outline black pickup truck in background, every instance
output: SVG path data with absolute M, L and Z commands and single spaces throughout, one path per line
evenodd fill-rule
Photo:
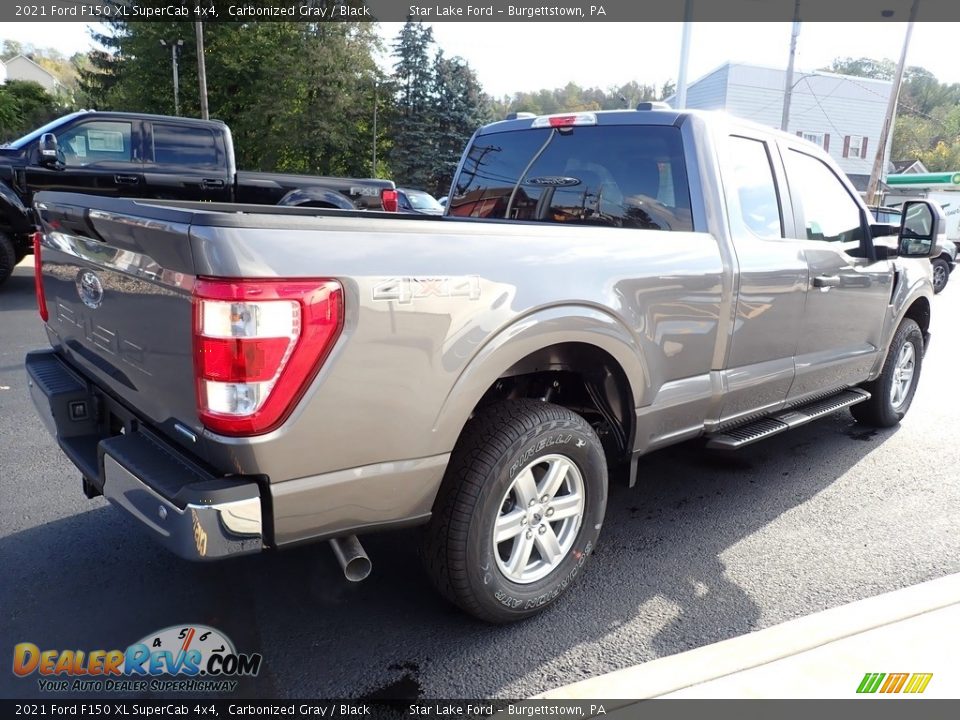
M 32 250 L 31 239 L 35 224 L 31 206 L 34 193 L 46 190 L 72 191 L 106 196 L 346 209 L 397 210 L 397 198 L 394 182 L 386 180 L 309 176 L 236 170 L 232 135 L 227 125 L 219 121 L 132 113 L 81 111 L 60 118 L 0 148 L 0 285 L 7 279 L 17 262 Z

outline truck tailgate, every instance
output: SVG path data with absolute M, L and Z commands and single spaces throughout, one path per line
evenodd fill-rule
M 137 411 L 138 415 L 178 442 L 184 442 L 183 429 L 201 430 L 195 403 L 192 340 L 194 266 L 189 235 L 189 214 L 170 208 L 148 207 L 149 212 L 130 214 L 130 202 L 61 193 L 43 193 L 37 196 L 37 209 L 44 235 L 41 245 L 42 284 L 48 313 L 47 330 L 53 348 L 104 390 Z

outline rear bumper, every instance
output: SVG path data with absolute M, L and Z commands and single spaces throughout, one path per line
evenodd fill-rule
M 189 457 L 140 425 L 128 410 L 98 391 L 51 350 L 28 353 L 26 362 L 31 398 L 47 428 L 90 485 L 139 522 L 160 543 L 185 559 L 205 561 L 257 552 L 264 548 L 263 521 L 259 484 L 249 478 L 218 478 L 192 461 Z

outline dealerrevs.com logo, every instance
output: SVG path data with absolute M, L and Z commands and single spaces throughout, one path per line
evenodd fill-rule
M 231 640 L 219 630 L 203 625 L 170 626 L 147 636 L 123 650 L 42 650 L 31 642 L 21 642 L 13 648 L 13 674 L 23 678 L 37 675 L 39 690 L 49 692 L 122 692 L 139 691 L 230 692 L 236 689 L 238 677 L 253 677 L 259 673 L 263 656 L 258 653 L 238 653 Z

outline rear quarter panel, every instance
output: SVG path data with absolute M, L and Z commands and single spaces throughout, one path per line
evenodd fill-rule
M 220 440 L 231 461 L 248 472 L 266 472 L 274 482 L 376 463 L 421 458 L 449 452 L 473 408 L 490 384 L 517 360 L 542 347 L 559 342 L 586 342 L 600 347 L 616 358 L 633 385 L 635 405 L 650 404 L 666 382 L 708 374 L 717 339 L 723 268 L 716 240 L 710 234 L 460 221 L 440 219 L 391 220 L 325 217 L 312 220 L 313 228 L 192 227 L 196 274 L 235 277 L 334 277 L 344 283 L 345 330 L 314 383 L 288 421 L 274 433 L 251 439 Z

